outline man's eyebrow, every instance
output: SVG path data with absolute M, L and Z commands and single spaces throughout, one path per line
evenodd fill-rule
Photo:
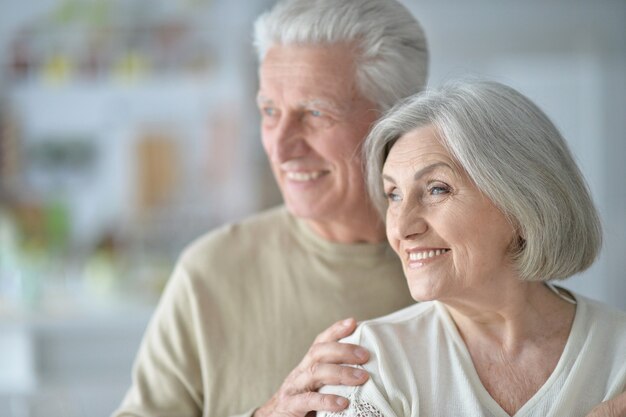
M 348 107 L 338 105 L 335 101 L 326 99 L 316 98 L 305 100 L 299 102 L 298 104 L 301 108 L 305 109 L 311 107 L 315 107 L 330 111 L 339 112 L 343 112 L 347 111 Z M 259 93 L 256 98 L 257 105 L 273 105 L 275 104 L 273 100 Z
M 311 99 L 302 101 L 300 104 L 303 107 L 318 107 L 327 109 L 333 111 L 344 111 L 345 109 L 332 100 L 316 98 Z
M 258 104 L 273 104 L 273 100 L 270 99 L 260 94 L 258 94 L 256 98 L 257 105 Z

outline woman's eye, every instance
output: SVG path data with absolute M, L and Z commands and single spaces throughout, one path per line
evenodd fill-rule
M 401 200 L 401 198 L 399 194 L 394 191 L 389 191 L 391 192 L 387 192 L 385 196 L 386 196 L 387 200 L 390 201 L 396 202 Z
M 448 186 L 442 185 L 433 185 L 429 186 L 428 191 L 430 195 L 443 195 L 448 194 L 450 193 L 450 189 Z
M 317 110 L 312 110 L 311 109 L 310 114 L 315 117 L 319 117 L 323 116 L 323 113 L 321 111 Z

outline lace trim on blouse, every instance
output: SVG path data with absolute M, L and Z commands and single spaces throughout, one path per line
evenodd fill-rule
M 366 401 L 364 401 L 356 395 L 354 391 L 347 397 L 350 402 L 349 407 L 339 412 L 327 413 L 323 416 L 330 417 L 384 417 L 383 413 L 376 407 L 370 403 Z

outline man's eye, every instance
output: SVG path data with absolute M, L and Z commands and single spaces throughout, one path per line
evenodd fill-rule
M 329 116 L 329 114 L 323 111 L 317 110 L 306 110 L 302 115 L 304 120 L 307 125 L 313 128 L 326 128 L 332 126 L 334 122 L 333 118 Z
M 262 113 L 267 116 L 272 117 L 276 115 L 276 109 L 272 107 L 266 107 L 262 108 Z

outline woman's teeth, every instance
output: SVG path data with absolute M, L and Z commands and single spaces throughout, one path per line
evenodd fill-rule
M 437 256 L 444 254 L 450 250 L 451 249 L 437 249 L 435 250 L 429 250 L 417 252 L 413 252 L 409 253 L 409 260 L 412 261 L 417 261 L 436 257 Z

